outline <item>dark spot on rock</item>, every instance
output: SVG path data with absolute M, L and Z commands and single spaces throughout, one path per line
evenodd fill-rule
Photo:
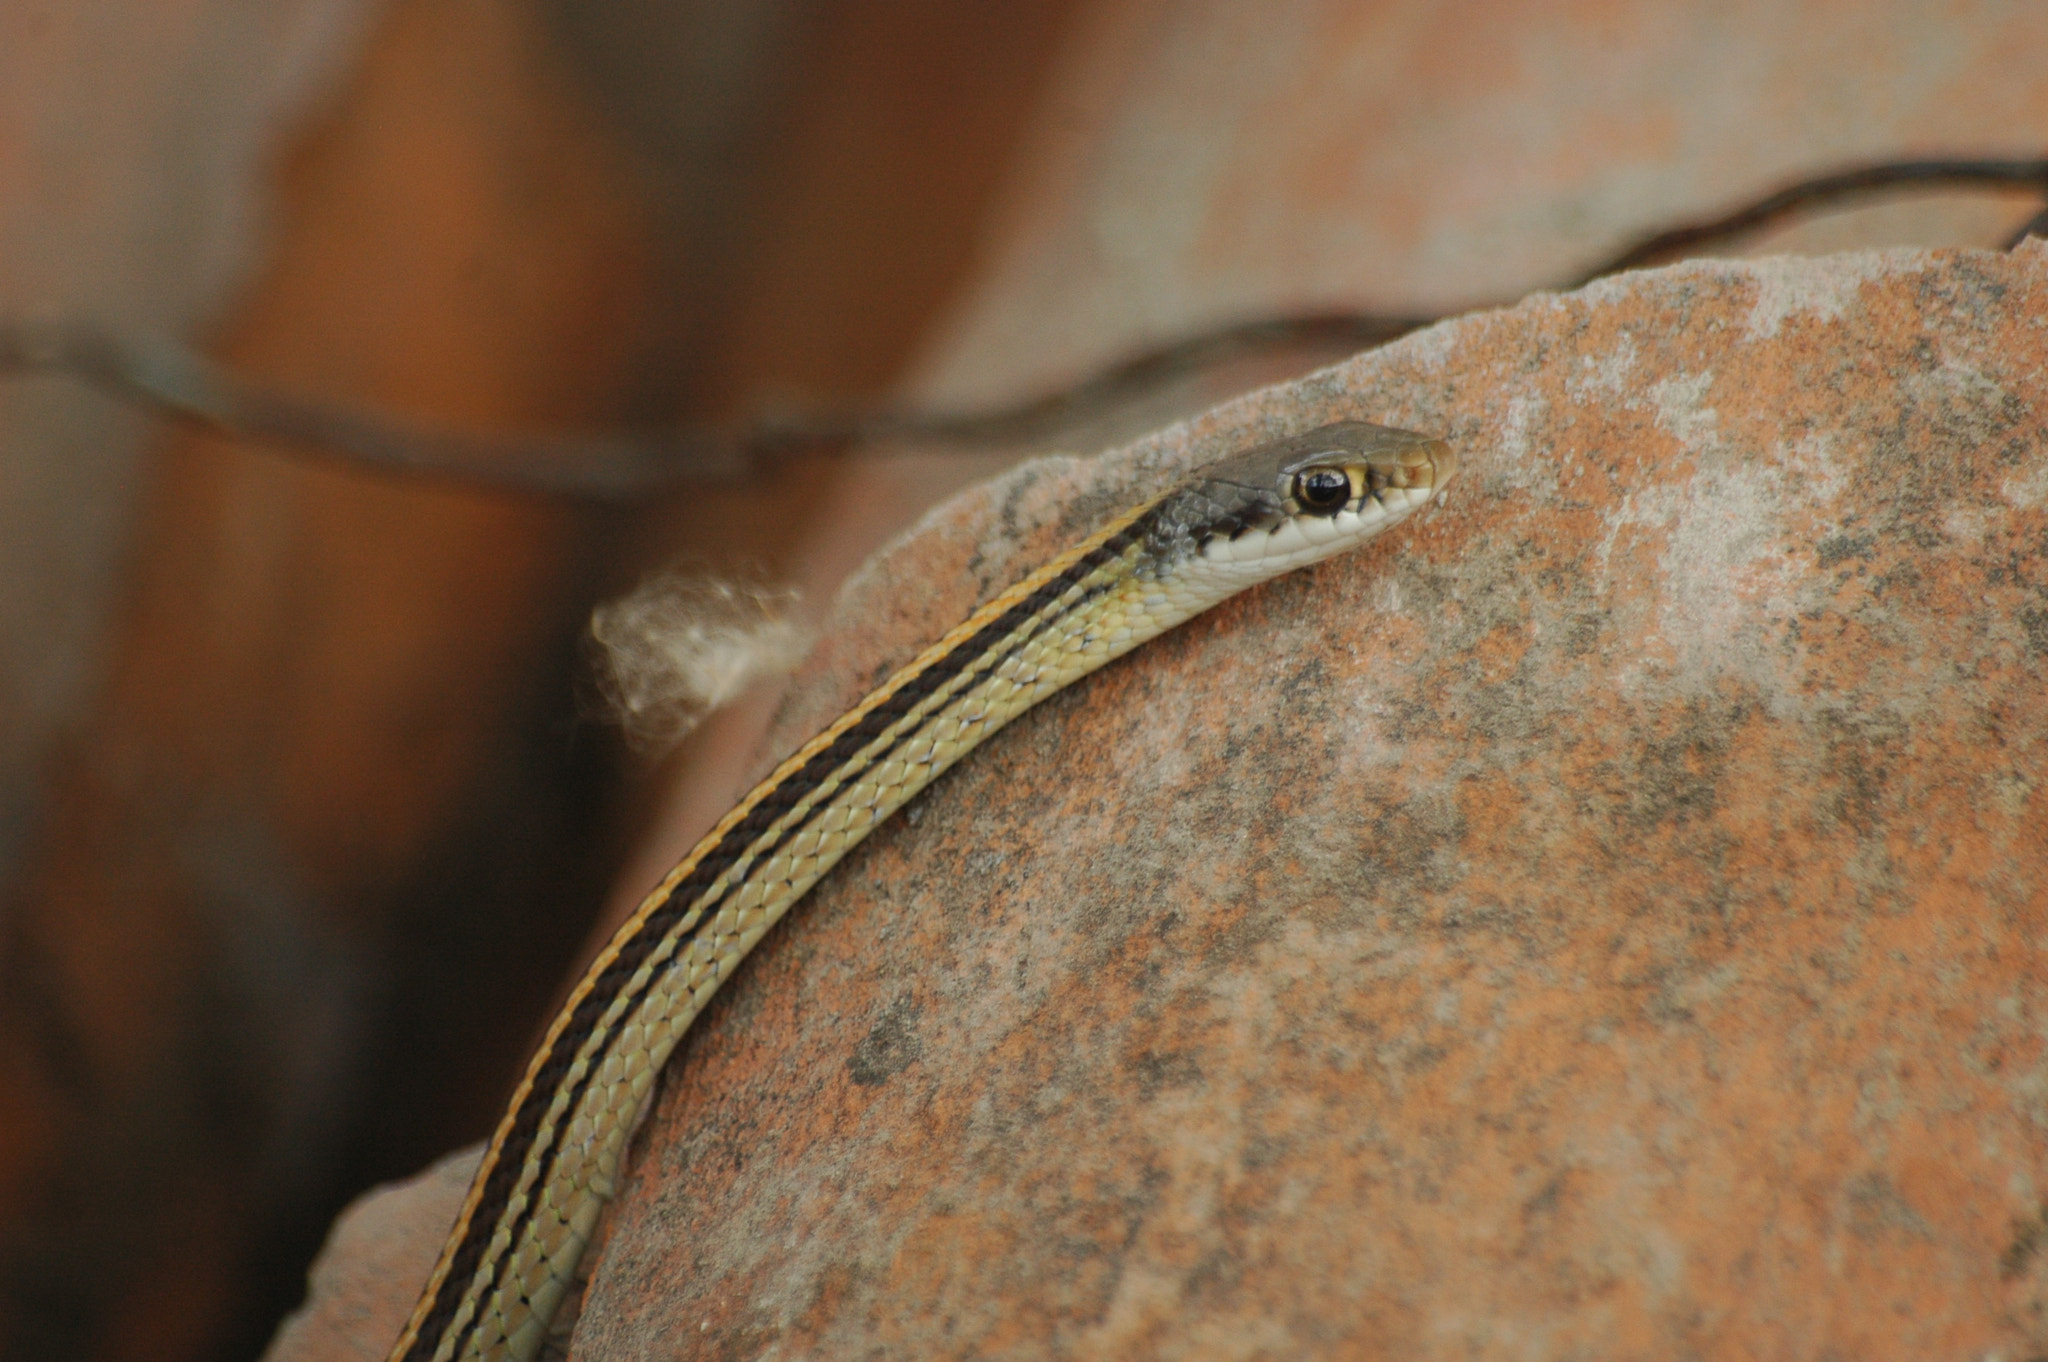
M 1411 1074 L 1427 1072 L 1443 1062 L 1449 1055 L 1448 1047 L 1426 1042 L 1414 1048 L 1402 1060 L 1400 1066 L 1404 1072 Z
M 1666 716 L 1660 731 L 1645 733 L 1637 750 L 1624 816 L 1633 827 L 1643 832 L 1663 826 L 1677 826 L 1711 817 L 1722 803 L 1721 782 L 1726 773 L 1730 736 L 1748 717 L 1748 708 L 1741 700 L 1723 700 L 1718 703 L 1691 701 L 1675 714 Z
M 1566 615 L 1561 647 L 1566 656 L 1576 658 L 1591 654 L 1598 646 L 1602 632 L 1609 624 L 1609 617 L 1603 612 L 1581 611 Z
M 1822 568 L 1832 567 L 1850 558 L 1867 559 L 1876 540 L 1875 534 L 1855 535 L 1844 534 L 1831 537 L 1820 542 L 1816 549 L 1816 564 Z
M 1932 1238 L 1932 1231 L 1926 1221 L 1906 1200 L 1890 1179 L 1883 1172 L 1870 1172 L 1851 1180 L 1846 1189 L 1850 1232 L 1866 1242 L 1889 1234 L 1924 1240 Z
M 1144 1100 L 1150 1100 L 1162 1091 L 1195 1087 L 1202 1084 L 1205 1076 L 1193 1054 L 1183 1051 L 1161 1053 L 1147 1052 L 1139 1055 L 1130 1067 L 1136 1074 L 1140 1096 Z
M 2036 655 L 2048 655 L 2048 610 L 2034 607 L 2020 609 L 2019 616 L 2021 625 L 2026 635 L 2028 651 Z
M 2009 1280 L 2019 1277 L 2039 1255 L 2044 1243 L 2048 1243 L 2048 1202 L 2044 1202 L 2035 1216 L 2025 1221 L 2016 1222 L 2013 1229 L 2013 1238 L 1999 1258 L 2000 1276 Z
M 913 998 L 904 995 L 892 1002 L 868 1033 L 856 1046 L 846 1065 L 856 1086 L 880 1085 L 921 1058 L 922 1042 L 915 1029 L 921 1009 Z
M 1286 1165 L 1298 1144 L 1295 1140 L 1274 1137 L 1269 1135 L 1253 1134 L 1246 1139 L 1241 1152 L 1242 1165 L 1248 1171 L 1257 1171 L 1264 1168 Z
M 1279 683 L 1280 694 L 1295 708 L 1312 704 L 1323 710 L 1328 710 L 1332 680 L 1329 669 L 1321 658 L 1311 654 L 1307 660 L 1293 668 Z

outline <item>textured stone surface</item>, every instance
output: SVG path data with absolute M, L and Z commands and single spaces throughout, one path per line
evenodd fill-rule
M 1677 267 L 1470 318 L 1225 408 L 1101 462 L 1043 462 L 952 502 L 858 579 L 771 744 L 787 748 L 970 606 L 1135 491 L 1243 441 L 1353 413 L 1447 434 L 1466 462 L 1443 506 L 1393 537 L 1234 601 L 1027 715 L 860 849 L 756 954 L 686 1046 L 644 1134 L 575 1338 L 576 1357 L 2024 1356 L 2048 1346 L 2048 810 L 2048 389 L 2048 250 L 1907 254 Z
M 1299 1356 L 2019 1355 L 2048 1346 L 2048 1265 L 2039 1258 L 2048 1134 L 2048 410 L 2048 251 L 2018 254 L 1881 255 L 1674 268 L 1471 318 L 1219 412 L 1104 463 L 1040 466 L 954 503 L 864 576 L 772 745 L 785 748 L 973 603 L 1160 470 L 1276 430 L 1355 413 L 1450 435 L 1467 458 L 1463 482 L 1423 524 L 1229 605 L 1028 716 L 853 856 L 712 1009 L 650 1122 L 577 1338 L 577 1356 Z

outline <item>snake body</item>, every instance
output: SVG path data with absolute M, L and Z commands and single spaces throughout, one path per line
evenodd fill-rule
M 1244 588 L 1369 539 L 1430 501 L 1455 467 L 1447 446 L 1431 437 L 1355 421 L 1338 423 L 1209 464 L 1168 494 L 1126 512 L 986 604 L 789 757 L 739 802 L 652 891 L 594 961 L 546 1033 L 503 1117 L 421 1298 L 391 1354 L 392 1362 L 525 1361 L 538 1352 L 603 1209 L 616 1190 L 627 1142 L 669 1054 L 712 995 L 774 923 L 874 827 L 1006 722 L 1090 671 Z

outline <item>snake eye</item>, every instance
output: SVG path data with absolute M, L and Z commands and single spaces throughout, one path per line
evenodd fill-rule
M 1329 467 L 1317 467 L 1296 474 L 1293 490 L 1294 499 L 1305 509 L 1324 514 L 1335 514 L 1349 502 L 1351 494 L 1351 480 L 1343 470 Z

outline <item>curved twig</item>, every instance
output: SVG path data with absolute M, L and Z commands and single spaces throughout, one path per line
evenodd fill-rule
M 1122 405 L 1175 380 L 1242 357 L 1293 348 L 1374 348 L 1440 319 L 1433 316 L 1327 311 L 1244 321 L 1132 355 L 1073 384 L 1011 405 L 967 413 L 871 410 L 760 418 L 741 427 L 694 426 L 672 431 L 531 437 L 435 431 L 296 396 L 238 378 L 186 348 L 165 341 L 118 335 L 84 322 L 0 323 L 0 376 L 33 371 L 64 373 L 117 396 L 219 431 L 402 474 L 441 478 L 518 493 L 608 501 L 631 501 L 683 482 L 728 482 L 757 474 L 770 462 L 793 451 L 874 443 L 966 447 L 1027 441 Z M 1803 180 L 1726 214 L 1648 235 L 1565 283 L 1574 288 L 1617 272 L 1659 263 L 1819 208 L 1893 191 L 2026 186 L 2048 197 L 2048 159 L 1930 159 L 1873 164 Z M 2047 208 L 2007 244 L 2048 233 Z
M 1693 248 L 1722 242 L 1815 209 L 1902 188 L 1922 190 L 2026 187 L 2048 195 L 2048 159 L 1930 159 L 1872 164 L 1800 181 L 1726 214 L 1658 232 L 1636 242 L 1573 281 L 1574 288 L 1606 275 L 1678 259 Z

